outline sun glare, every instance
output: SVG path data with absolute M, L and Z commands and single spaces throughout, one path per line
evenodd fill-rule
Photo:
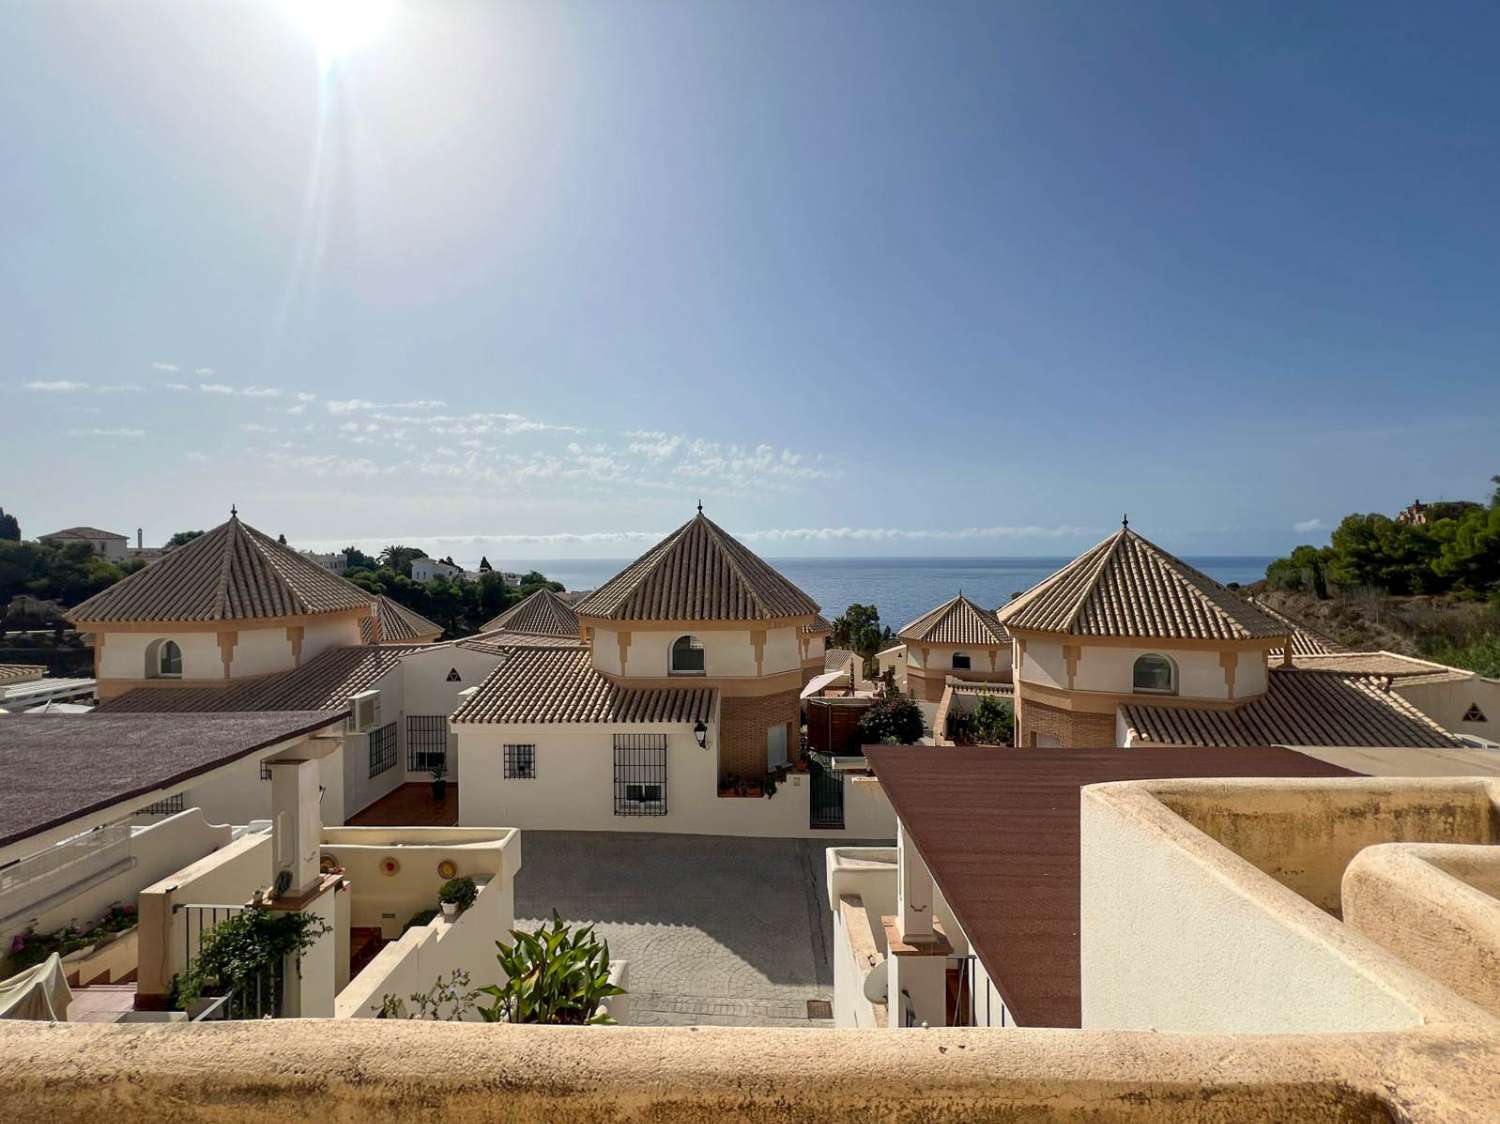
M 313 41 L 323 57 L 330 58 L 345 55 L 367 44 L 377 36 L 387 22 L 394 6 L 394 0 L 283 0 L 283 6 L 291 17 Z

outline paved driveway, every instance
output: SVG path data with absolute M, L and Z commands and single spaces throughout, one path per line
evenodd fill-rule
M 824 894 L 824 840 L 779 840 L 660 834 L 542 832 L 526 831 L 522 839 L 523 866 L 516 885 L 516 914 L 520 925 L 533 925 L 556 909 L 566 920 L 592 922 L 608 941 L 612 957 L 628 960 L 633 1023 L 660 1025 L 831 1025 L 827 1020 L 809 1020 L 808 1000 L 832 1000 L 831 921 Z

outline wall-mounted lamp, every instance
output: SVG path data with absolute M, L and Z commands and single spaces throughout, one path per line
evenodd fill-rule
M 707 749 L 707 740 L 708 728 L 703 720 L 699 719 L 694 726 L 693 731 L 700 748 Z

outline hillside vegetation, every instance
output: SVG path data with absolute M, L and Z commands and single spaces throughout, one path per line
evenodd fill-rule
M 1268 566 L 1266 580 L 1250 590 L 1276 608 L 1352 648 L 1385 648 L 1500 677 L 1500 475 L 1491 479 L 1495 489 L 1488 502 L 1460 501 L 1427 504 L 1422 523 L 1376 513 L 1346 515 L 1324 546 L 1303 545 Z

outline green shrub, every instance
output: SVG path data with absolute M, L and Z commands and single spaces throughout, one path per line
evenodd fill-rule
M 233 915 L 213 928 L 203 937 L 198 956 L 189 971 L 176 979 L 174 991 L 177 1008 L 187 1010 L 200 996 L 211 993 L 231 993 L 252 982 L 261 972 L 279 965 L 289 956 L 299 955 L 332 929 L 323 919 L 313 914 L 298 912 L 281 912 L 252 908 Z
M 89 946 L 110 935 L 133 927 L 137 922 L 135 907 L 114 902 L 102 917 L 86 928 L 68 927 L 43 934 L 28 930 L 13 937 L 8 950 L 8 960 L 13 973 L 42 962 L 55 951 L 60 957 Z
M 478 891 L 476 884 L 471 877 L 463 876 L 450 879 L 444 883 L 439 892 L 439 901 L 445 903 L 455 903 L 461 913 L 466 910 L 476 901 Z
M 608 981 L 610 962 L 607 943 L 595 937 L 592 924 L 573 931 L 554 911 L 552 923 L 544 923 L 533 934 L 512 930 L 513 946 L 497 941 L 498 959 L 508 978 L 504 984 L 480 989 L 495 999 L 494 1007 L 478 1009 L 485 1021 L 576 1025 L 606 1023 L 612 1021 L 598 1009 L 602 1000 L 626 992 Z
M 986 694 L 981 697 L 971 718 L 970 729 L 975 742 L 1010 746 L 1014 735 L 1014 711 L 1011 703 L 996 696 Z
M 406 921 L 401 932 L 405 933 L 409 928 L 424 926 L 431 922 L 438 915 L 439 911 L 436 907 L 419 911 Z

